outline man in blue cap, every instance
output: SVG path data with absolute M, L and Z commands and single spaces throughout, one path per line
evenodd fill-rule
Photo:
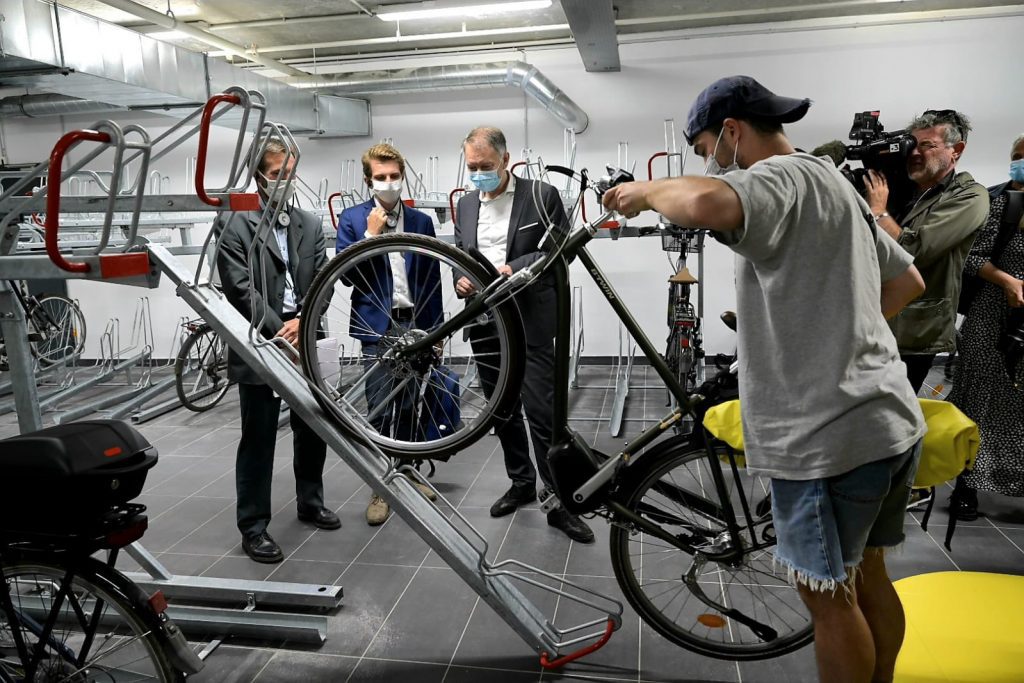
M 902 607 L 885 570 L 884 549 L 902 543 L 904 511 L 916 469 L 925 423 L 886 321 L 924 290 L 911 256 L 875 224 L 867 205 L 831 162 L 795 151 L 782 127 L 805 116 L 811 101 L 778 96 L 749 76 L 721 78 L 700 93 L 689 111 L 685 135 L 697 154 L 706 160 L 705 178 L 688 176 L 617 186 L 604 195 L 604 205 L 630 217 L 651 208 L 680 226 L 708 228 L 736 253 L 737 308 L 739 323 L 740 390 L 748 471 L 771 479 L 771 500 L 777 540 L 776 560 L 786 567 L 813 619 L 819 675 L 826 682 L 890 681 L 905 629 Z

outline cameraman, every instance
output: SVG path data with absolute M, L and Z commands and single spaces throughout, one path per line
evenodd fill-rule
M 956 311 L 963 267 L 977 230 L 984 225 L 990 207 L 986 189 L 965 172 L 956 173 L 955 167 L 963 152 L 971 127 L 967 117 L 953 110 L 927 110 L 906 127 L 918 142 L 907 158 L 907 173 L 916 190 L 906 206 L 893 207 L 893 216 L 887 212 L 889 188 L 884 175 L 871 169 L 865 179 L 866 198 L 876 222 L 910 254 L 926 285 L 925 293 L 889 322 L 915 392 L 919 393 L 937 352 L 954 352 Z

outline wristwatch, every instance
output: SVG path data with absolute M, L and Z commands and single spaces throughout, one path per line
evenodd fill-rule
M 885 217 L 891 217 L 889 213 L 887 211 L 883 211 L 883 212 L 876 214 L 872 217 L 877 221 Z

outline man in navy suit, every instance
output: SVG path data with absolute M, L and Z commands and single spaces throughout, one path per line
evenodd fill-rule
M 464 250 L 478 249 L 502 275 L 507 276 L 542 259 L 548 219 L 555 234 L 565 236 L 570 228 L 558 190 L 546 183 L 515 177 L 508 171 L 509 158 L 505 136 L 498 128 L 478 126 L 464 140 L 465 160 L 470 179 L 479 191 L 468 193 L 459 201 L 455 224 L 456 245 Z M 536 480 L 538 473 L 546 486 L 552 489 L 548 458 L 552 437 L 552 407 L 554 403 L 554 340 L 556 328 L 556 296 L 554 276 L 550 271 L 516 296 L 515 300 L 522 314 L 527 344 L 526 367 L 521 393 L 521 405 L 529 424 L 529 440 L 519 406 L 514 409 L 512 417 L 496 431 L 504 453 L 506 470 L 513 485 L 490 508 L 491 517 L 501 517 L 536 499 Z M 498 370 L 481 359 L 496 352 L 492 332 L 478 326 L 472 334 L 471 342 L 485 392 L 489 397 L 495 385 Z M 581 544 L 594 542 L 593 532 L 583 520 L 560 506 L 548 513 L 547 523 Z M 475 287 L 463 276 L 456 283 L 457 296 L 466 297 L 473 293 Z M 530 459 L 530 441 L 533 446 L 536 469 Z
M 400 328 L 430 330 L 443 320 L 439 264 L 430 257 L 409 253 L 404 258 L 374 259 L 353 286 L 350 336 L 360 341 L 366 369 L 374 368 L 381 337 Z M 402 203 L 401 194 L 405 170 L 404 157 L 390 144 L 378 144 L 367 150 L 362 157 L 364 179 L 373 194 L 370 200 L 343 211 L 339 219 L 337 238 L 338 253 L 357 241 L 387 233 L 413 233 L 435 237 L 432 219 L 428 215 Z M 393 392 L 395 379 L 387 370 L 378 366 L 370 371 L 366 379 L 366 395 L 369 412 L 377 414 L 369 421 L 377 431 L 405 441 L 416 441 L 418 430 L 414 405 L 417 391 L 416 383 L 408 383 L 386 410 L 374 410 Z M 374 493 L 367 510 L 367 522 L 372 525 L 383 524 L 389 513 L 388 504 Z M 436 497 L 428 487 L 420 488 L 431 499 Z

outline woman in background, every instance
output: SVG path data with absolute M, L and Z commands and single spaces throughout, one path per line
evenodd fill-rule
M 948 399 L 980 426 L 981 443 L 974 469 L 958 478 L 957 485 L 963 494 L 959 503 L 951 513 L 961 520 L 969 521 L 977 518 L 978 489 L 1009 496 L 1024 497 L 1024 392 L 1014 387 L 997 346 L 1011 308 L 1024 308 L 1024 231 L 1016 229 L 1000 254 L 993 254 L 1007 205 L 1008 191 L 1024 191 L 1024 135 L 1019 135 L 1011 147 L 1010 181 L 989 189 L 991 201 L 990 211 L 986 224 L 979 233 L 964 267 L 964 274 L 980 276 L 983 282 L 960 329 L 960 360 Z

